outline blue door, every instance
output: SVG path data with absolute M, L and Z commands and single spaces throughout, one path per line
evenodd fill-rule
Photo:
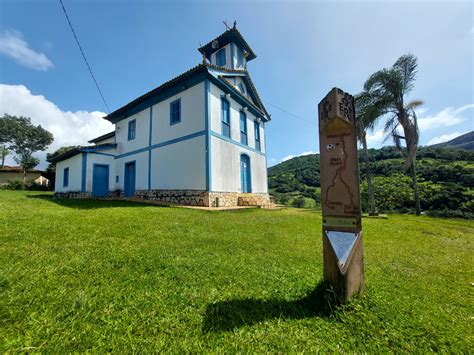
M 133 197 L 135 194 L 135 173 L 136 171 L 135 166 L 135 162 L 130 162 L 125 164 L 125 168 L 124 189 L 124 195 L 127 197 Z
M 104 165 L 94 164 L 93 167 L 92 191 L 93 197 L 105 197 L 108 195 L 109 175 L 109 165 Z
M 250 162 L 250 158 L 246 155 L 241 155 L 241 182 L 242 192 L 245 193 L 250 193 L 251 191 L 251 177 Z

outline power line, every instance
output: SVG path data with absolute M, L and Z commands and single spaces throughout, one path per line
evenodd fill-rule
M 65 8 L 62 0 L 59 0 L 60 3 L 71 30 L 85 62 L 92 78 L 105 106 L 107 109 L 107 113 L 111 113 L 108 105 L 100 88 L 96 79 L 88 62 L 84 52 L 81 46 L 75 31 L 70 20 Z
M 267 101 L 266 102 L 267 104 L 289 115 L 306 122 L 315 125 L 317 125 L 316 122 L 311 121 L 302 117 L 298 115 L 288 111 L 271 103 Z

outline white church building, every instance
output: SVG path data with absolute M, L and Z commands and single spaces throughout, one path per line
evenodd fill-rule
M 110 197 L 115 196 L 138 197 L 172 203 L 206 206 L 264 205 L 269 203 L 267 177 L 265 124 L 271 119 L 259 96 L 247 69 L 247 63 L 256 58 L 254 53 L 235 25 L 207 44 L 198 49 L 203 58 L 200 64 L 134 100 L 105 117 L 116 126 L 114 131 L 89 141 L 90 146 L 78 147 L 50 159 L 56 166 L 56 195 L 67 197 Z

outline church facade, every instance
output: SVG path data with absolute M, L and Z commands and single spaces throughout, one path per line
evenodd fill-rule
M 50 159 L 56 166 L 56 182 L 55 191 L 58 196 L 79 197 L 108 197 L 113 196 L 138 197 L 172 203 L 207 206 L 265 205 L 269 203 L 267 175 L 265 126 L 270 121 L 270 117 L 261 100 L 247 69 L 247 63 L 257 57 L 235 26 L 197 50 L 202 54 L 202 63 L 132 101 L 104 118 L 115 125 L 115 131 L 89 141 L 90 146 L 78 147 Z

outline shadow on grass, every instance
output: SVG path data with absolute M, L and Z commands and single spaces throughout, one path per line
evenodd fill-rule
M 229 331 L 243 326 L 250 325 L 267 320 L 280 318 L 287 319 L 300 319 L 316 317 L 329 317 L 333 313 L 340 303 L 329 285 L 325 282 L 320 282 L 312 291 L 303 298 L 293 301 L 280 300 L 274 299 L 267 300 L 251 299 L 253 298 L 222 301 L 208 305 L 205 313 L 202 330 L 204 333 L 211 332 Z
M 53 196 L 49 194 L 41 194 L 37 195 L 26 195 L 27 198 L 34 199 L 39 199 L 47 201 L 65 207 L 79 209 L 94 209 L 116 207 L 169 207 L 168 205 L 164 205 L 150 204 L 143 202 L 137 201 L 119 200 L 97 199 L 89 198 L 85 199 L 63 198 L 53 198 Z

